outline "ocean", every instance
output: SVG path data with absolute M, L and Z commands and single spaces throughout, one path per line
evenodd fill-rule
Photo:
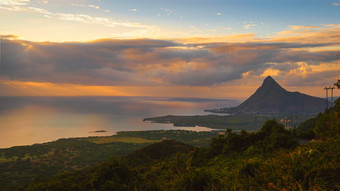
M 143 118 L 167 115 L 205 115 L 210 113 L 204 112 L 204 109 L 208 109 L 224 107 L 230 107 L 239 104 L 238 100 L 224 99 L 186 98 L 143 97 L 24 97 L 18 96 L 16 97 L 0 97 L 0 148 L 6 148 L 14 146 L 27 145 L 52 141 L 62 138 L 98 136 L 106 136 L 113 135 L 119 131 L 165 130 L 176 129 L 182 129 L 200 131 L 208 131 L 211 129 L 204 127 L 175 127 L 171 124 L 159 124 L 147 122 L 143 122 Z

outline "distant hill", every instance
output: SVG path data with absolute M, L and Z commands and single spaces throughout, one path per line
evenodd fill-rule
M 264 79 L 262 86 L 258 88 L 256 92 L 245 101 L 236 107 L 216 109 L 212 110 L 205 110 L 207 111 L 217 113 L 252 113 L 275 114 L 315 114 L 324 111 L 326 106 L 326 100 L 321 98 L 311 96 L 298 92 L 290 92 L 281 87 L 270 75 Z

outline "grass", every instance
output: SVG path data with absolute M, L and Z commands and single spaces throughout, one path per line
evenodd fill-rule
M 4 157 L 0 157 L 0 162 L 7 162 L 14 161 L 16 160 L 12 158 L 8 158 L 8 159 Z
M 113 136 L 109 137 L 101 137 L 89 138 L 88 141 L 98 144 L 102 144 L 115 142 L 132 143 L 152 143 L 161 141 L 159 140 L 151 140 L 138 137 L 116 137 Z

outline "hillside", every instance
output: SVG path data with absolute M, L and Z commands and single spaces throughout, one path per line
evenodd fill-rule
M 107 161 L 112 156 L 126 156 L 131 166 L 135 162 L 146 162 L 157 157 L 168 156 L 171 151 L 178 152 L 182 144 L 183 152 L 193 147 L 192 145 L 205 147 L 209 145 L 211 137 L 217 136 L 218 132 L 213 131 L 209 132 L 201 132 L 178 130 L 154 130 L 152 131 L 129 131 L 117 132 L 117 135 L 102 137 L 74 138 L 62 139 L 47 143 L 24 146 L 18 146 L 4 149 L 0 149 L 0 190 L 4 187 L 12 185 L 18 186 L 35 179 L 39 177 L 50 177 L 66 171 L 74 171 L 88 168 L 96 166 L 101 162 Z M 155 144 L 149 147 L 145 146 L 170 139 L 183 142 L 179 144 L 175 144 L 168 146 L 166 145 L 152 156 L 154 150 L 153 146 L 158 147 L 162 145 Z M 183 143 L 191 144 L 188 149 Z M 148 153 L 150 154 L 141 156 L 139 153 Z M 132 160 L 130 157 L 135 156 L 136 160 Z
M 274 114 L 316 114 L 325 110 L 326 106 L 326 102 L 325 99 L 315 97 L 311 96 L 298 92 L 290 92 L 281 87 L 271 76 L 267 76 L 264 80 L 262 85 L 257 89 L 255 93 L 237 107 L 216 109 L 212 110 L 205 110 L 208 111 L 218 113 L 251 113 Z

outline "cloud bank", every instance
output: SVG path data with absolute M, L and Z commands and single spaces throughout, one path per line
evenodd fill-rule
M 122 86 L 205 86 L 218 85 L 251 76 L 255 77 L 265 73 L 280 76 L 287 79 L 287 84 L 304 85 L 318 85 L 328 77 L 334 79 L 340 74 L 340 70 L 336 55 L 339 51 L 325 48 L 340 45 L 335 43 L 306 43 L 274 42 L 224 43 L 182 43 L 177 41 L 144 39 L 124 40 L 103 39 L 89 42 L 75 43 L 58 43 L 25 41 L 9 35 L 10 36 L 2 36 L 1 47 L 1 62 L 0 79 L 8 80 L 76 84 L 89 85 Z

